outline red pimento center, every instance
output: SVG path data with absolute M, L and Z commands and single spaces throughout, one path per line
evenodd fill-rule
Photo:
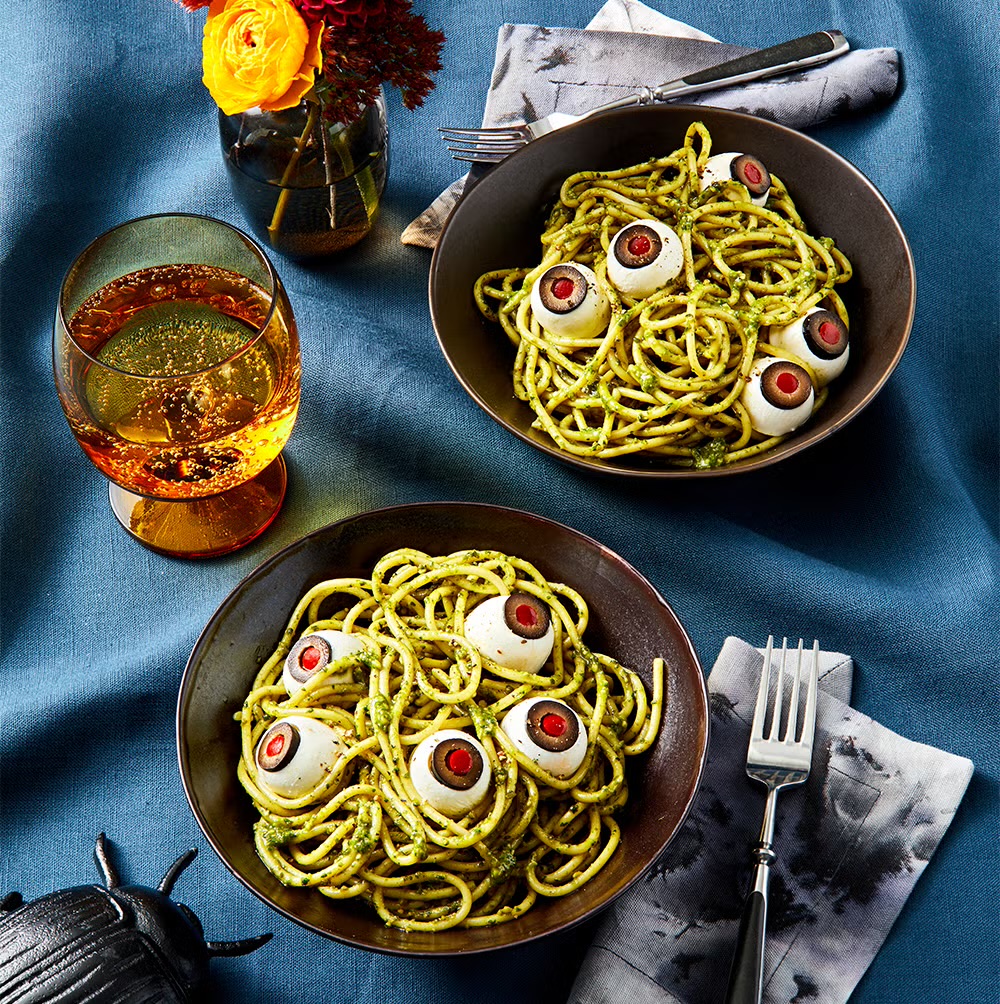
M 534 627 L 538 622 L 537 612 L 528 604 L 519 604 L 515 609 L 515 615 L 518 623 L 526 627 Z
M 836 345 L 840 339 L 840 332 L 836 324 L 830 321 L 826 321 L 820 325 L 818 333 L 821 340 L 830 345 Z
M 629 239 L 627 243 L 627 248 L 630 255 L 637 257 L 641 257 L 648 254 L 652 246 L 650 239 L 644 234 L 637 234 Z
M 551 289 L 552 294 L 557 298 L 561 300 L 569 299 L 572 295 L 575 289 L 575 284 L 572 279 L 562 277 L 556 279 L 553 283 Z
M 458 776 L 463 776 L 469 773 L 473 767 L 473 759 L 471 753 L 467 750 L 463 748 L 456 748 L 448 753 L 445 758 L 445 762 L 449 770 L 454 774 Z
M 299 663 L 302 668 L 308 671 L 314 670 L 318 665 L 322 657 L 319 649 L 314 646 L 309 646 L 303 650 L 299 657 Z
M 763 179 L 763 175 L 758 167 L 752 163 L 746 163 L 743 169 L 744 174 L 749 182 L 754 185 L 759 185 Z
M 543 715 L 539 724 L 543 732 L 548 736 L 557 737 L 563 735 L 567 728 L 567 722 L 563 716 L 553 713 Z
M 788 395 L 794 394 L 798 388 L 799 384 L 799 380 L 794 374 L 787 372 L 780 373 L 776 380 L 776 385 L 781 392 Z
M 270 758 L 277 758 L 281 753 L 285 744 L 285 736 L 279 732 L 265 745 L 265 754 Z

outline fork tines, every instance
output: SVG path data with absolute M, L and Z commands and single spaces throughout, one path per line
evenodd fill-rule
M 794 743 L 811 746 L 815 726 L 819 647 L 818 640 L 813 643 L 811 664 L 806 671 L 806 701 L 801 733 L 797 732 L 798 716 L 803 673 L 804 655 L 802 638 L 798 642 L 797 655 L 783 737 L 779 734 L 781 726 L 785 686 L 786 666 L 788 654 L 787 638 L 784 638 L 781 646 L 769 733 L 765 739 L 770 742 Z M 773 636 L 769 636 L 765 650 L 761 678 L 751 730 L 752 739 L 763 740 L 771 688 Z
M 497 163 L 526 144 L 530 137 L 522 127 L 467 129 L 447 127 L 438 127 L 445 142 L 459 145 L 447 146 L 454 159 L 492 163 Z

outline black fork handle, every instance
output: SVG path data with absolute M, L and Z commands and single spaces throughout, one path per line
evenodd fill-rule
M 836 30 L 818 32 L 747 54 L 721 64 L 688 74 L 677 80 L 663 84 L 646 92 L 649 96 L 646 100 L 666 100 L 715 89 L 721 86 L 731 86 L 803 69 L 826 62 L 849 51 L 850 46 L 843 34 Z
M 763 960 L 767 907 L 766 897 L 755 889 L 747 896 L 741 917 L 736 949 L 733 960 L 724 1004 L 759 1004 L 762 998 L 763 980 Z

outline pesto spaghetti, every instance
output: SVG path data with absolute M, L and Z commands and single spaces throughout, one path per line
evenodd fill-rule
M 577 891 L 606 864 L 620 841 L 615 812 L 627 801 L 625 758 L 649 749 L 659 730 L 664 704 L 664 664 L 655 659 L 649 695 L 637 673 L 585 644 L 589 607 L 572 587 L 547 581 L 529 562 L 494 551 L 463 551 L 440 557 L 402 548 L 379 559 L 369 578 L 338 578 L 316 584 L 297 604 L 279 646 L 260 670 L 237 718 L 243 737 L 238 776 L 261 816 L 254 826 L 256 850 L 267 868 L 284 884 L 313 887 L 334 900 L 357 898 L 368 901 L 387 925 L 416 932 L 493 925 L 522 916 L 541 897 L 559 897 Z M 314 772 L 288 773 L 311 741 L 311 733 L 321 733 L 337 751 Z M 496 605 L 515 630 L 482 626 Z M 277 785 L 285 777 L 302 780 L 302 790 Z
M 607 459 L 634 454 L 653 455 L 674 466 L 716 467 L 766 451 L 786 437 L 759 430 L 741 396 L 757 359 L 774 356 L 802 367 L 817 389 L 806 417 L 824 404 L 828 391 L 811 360 L 767 338 L 769 327 L 788 325 L 820 307 L 847 339 L 847 313 L 835 287 L 851 278 L 851 265 L 830 238 L 810 235 L 782 181 L 757 162 L 747 177 L 768 179 L 767 195 L 755 199 L 746 183 L 728 178 L 710 184 L 711 137 L 702 122 L 690 125 L 683 146 L 668 155 L 620 170 L 579 172 L 566 179 L 542 233 L 540 262 L 533 267 L 500 269 L 480 276 L 473 292 L 484 316 L 499 323 L 516 348 L 512 389 L 535 413 L 534 427 L 543 431 L 560 449 L 576 456 Z M 558 282 L 567 264 L 583 266 L 596 295 L 610 301 L 597 329 L 586 336 L 552 330 L 532 291 L 541 281 Z M 609 279 L 613 243 L 621 230 L 641 222 L 645 250 L 666 225 L 673 229 L 679 273 L 649 292 L 628 292 L 635 262 L 622 257 L 626 282 Z M 549 303 L 560 314 L 576 304 Z

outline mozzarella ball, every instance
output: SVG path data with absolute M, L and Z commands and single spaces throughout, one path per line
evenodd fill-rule
M 680 239 L 674 230 L 660 220 L 644 220 L 626 225 L 612 240 L 607 259 L 607 271 L 609 279 L 620 291 L 634 298 L 646 297 L 679 276 L 684 266 L 683 247 Z
M 258 742 L 255 753 L 258 783 L 271 793 L 288 798 L 297 798 L 314 789 L 348 752 L 348 747 L 338 730 L 310 717 L 292 715 L 280 719 L 270 726 Z
M 302 637 L 293 647 L 286 658 L 283 669 L 282 681 L 288 694 L 293 695 L 311 678 L 323 670 L 331 663 L 364 651 L 366 646 L 358 637 L 335 630 L 321 630 Z M 351 682 L 353 678 L 352 668 L 348 667 L 328 677 L 328 682 L 334 684 Z
M 517 672 L 536 673 L 542 668 L 552 652 L 554 641 L 554 631 L 548 606 L 535 597 L 524 593 L 515 593 L 508 596 L 495 596 L 481 602 L 465 617 L 464 635 L 481 653 L 506 668 Z
M 509 710 L 501 722 L 501 728 L 516 746 L 531 760 L 554 776 L 564 778 L 574 773 L 583 762 L 587 751 L 587 733 L 582 721 L 574 710 L 562 701 L 536 697 L 522 701 Z
M 530 297 L 531 309 L 542 327 L 554 337 L 590 338 L 606 329 L 610 318 L 610 301 L 600 286 L 594 273 L 588 266 L 576 262 L 551 266 L 532 286 Z
M 483 800 L 489 788 L 491 777 L 491 769 L 484 749 L 475 736 L 456 729 L 445 729 L 431 735 L 416 746 L 410 758 L 409 769 L 412 782 L 420 796 L 440 812 L 452 818 L 464 816 Z
M 821 388 L 840 375 L 846 367 L 849 356 L 849 339 L 847 327 L 836 313 L 816 306 L 789 324 L 769 326 L 766 338 L 770 344 L 780 347 L 806 361 L 815 373 L 817 385 Z
M 771 184 L 770 174 L 762 162 L 751 155 L 734 152 L 726 152 L 709 157 L 702 169 L 700 185 L 702 192 L 711 185 L 720 182 L 738 181 L 745 186 L 754 205 L 762 206 L 766 203 Z
M 749 415 L 752 427 L 757 431 L 768 436 L 784 435 L 799 427 L 811 416 L 814 400 L 814 392 L 810 378 L 805 369 L 794 363 L 775 357 L 759 357 L 751 369 L 748 382 L 741 395 L 741 400 Z

